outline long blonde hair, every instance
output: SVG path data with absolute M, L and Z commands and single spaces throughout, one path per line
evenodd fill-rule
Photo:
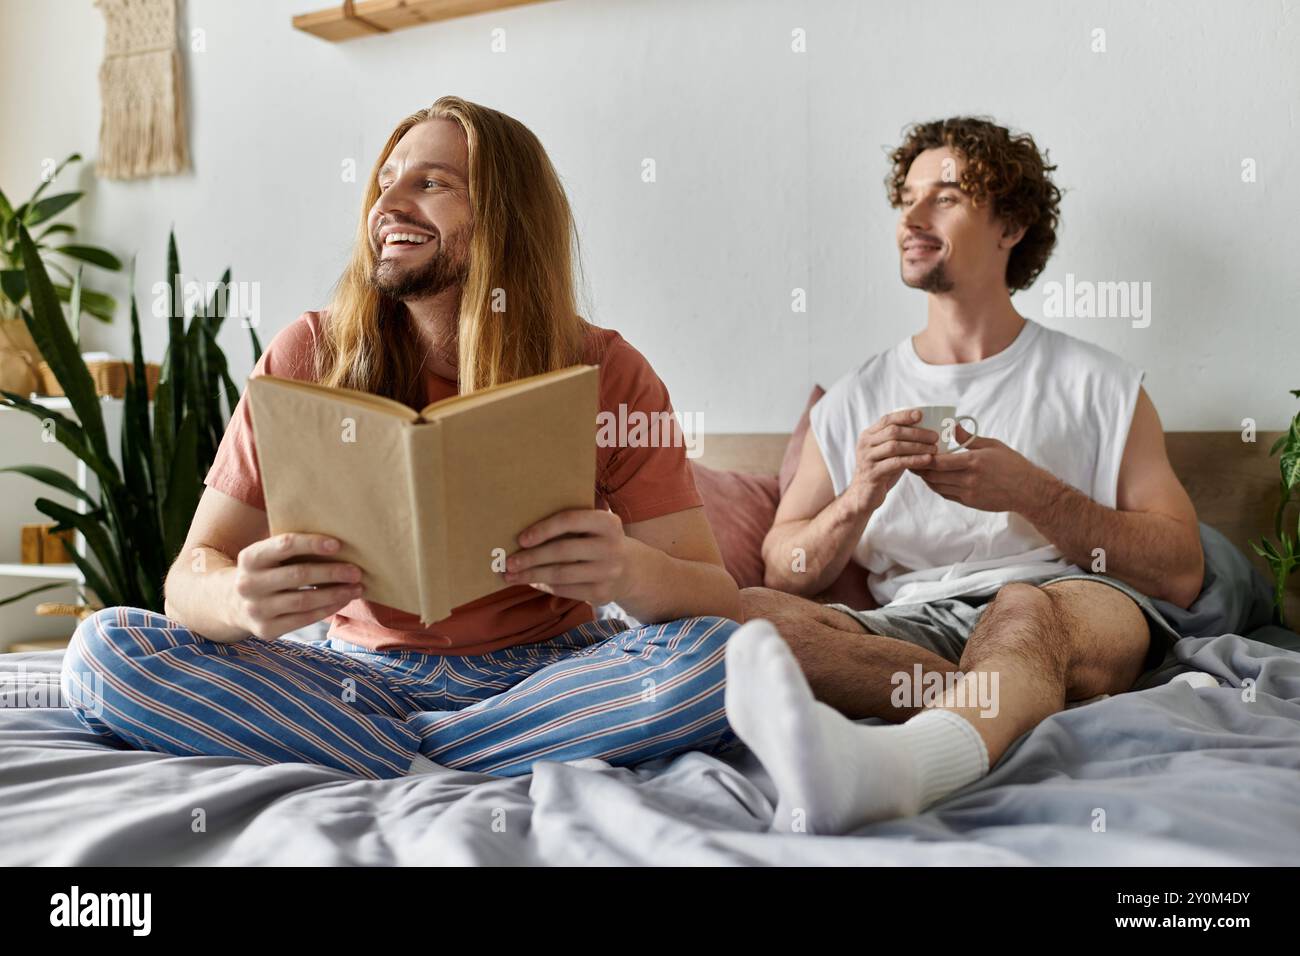
M 582 362 L 589 327 L 577 310 L 573 268 L 578 248 L 571 208 L 554 167 L 537 137 L 520 122 L 499 112 L 449 95 L 403 119 L 390 135 L 367 180 L 353 254 L 334 290 L 315 355 L 315 381 L 380 394 L 419 407 L 425 400 L 420 379 L 425 357 L 404 304 L 381 294 L 370 282 L 376 262 L 366 217 L 379 196 L 378 171 L 395 146 L 414 125 L 436 119 L 457 121 L 467 138 L 472 229 L 467 276 L 461 298 L 457 331 L 459 392 L 464 393 Z

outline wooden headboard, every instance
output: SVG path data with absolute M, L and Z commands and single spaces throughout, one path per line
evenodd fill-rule
M 1281 432 L 1261 432 L 1254 443 L 1243 442 L 1239 431 L 1166 432 L 1167 449 L 1173 468 L 1193 499 L 1199 519 L 1221 532 L 1244 552 L 1271 582 L 1267 566 L 1249 544 L 1273 533 L 1273 519 L 1278 498 L 1280 478 L 1278 460 L 1267 453 Z M 702 454 L 698 461 L 708 467 L 756 473 L 776 473 L 789 439 L 789 434 L 707 434 L 702 438 Z M 1288 622 L 1300 621 L 1300 575 L 1290 589 L 1287 608 Z

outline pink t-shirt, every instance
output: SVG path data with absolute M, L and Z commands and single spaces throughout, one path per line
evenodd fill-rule
M 333 617 L 329 635 L 375 650 L 415 650 L 438 654 L 479 654 L 550 638 L 593 618 L 591 607 L 584 602 L 548 595 L 529 586 L 515 585 L 455 609 L 449 618 L 425 627 L 415 615 L 362 599 L 349 603 Z M 597 507 L 607 507 L 628 524 L 702 506 L 683 446 L 607 446 L 597 443 Z M 673 413 L 668 392 L 645 358 L 615 331 L 589 325 L 587 364 L 600 364 L 599 408 L 617 417 L 620 412 Z M 266 508 L 246 392 L 239 400 L 204 484 L 261 510 Z M 307 380 L 313 378 L 313 357 L 322 319 L 321 312 L 307 311 L 272 339 L 249 377 L 265 374 Z M 427 404 L 458 394 L 456 383 L 428 372 L 426 376 Z

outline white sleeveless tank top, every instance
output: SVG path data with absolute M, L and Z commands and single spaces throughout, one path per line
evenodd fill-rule
M 1011 345 L 984 361 L 934 366 L 919 359 L 910 338 L 871 359 L 833 385 L 811 411 L 810 422 L 838 496 L 847 487 L 855 468 L 856 441 L 860 433 L 891 411 L 923 405 L 956 405 L 959 415 L 975 416 L 981 436 L 995 438 L 1104 506 L 1115 508 L 1119 470 L 1144 372 L 1099 347 L 1029 320 Z M 868 570 L 871 590 L 881 605 L 925 602 L 952 596 L 990 594 L 1008 581 L 1042 579 L 1078 570 L 1025 519 L 1016 514 L 982 512 L 942 498 L 912 472 L 905 472 L 868 523 L 853 558 Z

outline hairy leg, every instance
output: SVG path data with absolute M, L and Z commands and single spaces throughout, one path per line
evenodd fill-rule
M 961 714 L 976 728 L 988 748 L 990 764 L 995 764 L 1011 743 L 1049 716 L 1065 708 L 1066 702 L 1130 689 L 1141 672 L 1150 641 L 1149 625 L 1135 602 L 1115 588 L 1097 582 L 1074 580 L 1040 587 L 1024 583 L 1005 584 L 981 617 L 960 660 L 961 682 L 946 692 L 942 708 Z
M 1005 585 L 982 616 L 962 658 L 960 680 L 939 702 L 899 726 L 881 727 L 856 725 L 818 699 L 783 637 L 762 620 L 749 621 L 728 641 L 727 712 L 736 733 L 756 754 L 774 779 L 779 797 L 771 825 L 777 830 L 842 833 L 869 822 L 916 814 L 983 776 L 1016 738 L 1073 700 L 1129 689 L 1139 674 L 1150 638 L 1146 620 L 1135 604 L 1118 590 L 1097 582 L 1074 581 L 1040 587 L 1024 584 Z M 790 634 L 820 634 L 805 624 L 808 613 L 796 617 Z
M 768 588 L 748 588 L 740 592 L 745 620 L 765 619 L 772 622 L 791 650 L 816 698 L 851 719 L 877 717 L 900 723 L 920 710 L 911 706 L 897 707 L 891 702 L 892 676 L 903 671 L 911 677 L 915 665 L 920 664 L 924 673 L 937 672 L 944 675 L 957 671 L 955 664 L 926 649 L 908 642 L 866 632 L 850 615 L 806 599 Z

